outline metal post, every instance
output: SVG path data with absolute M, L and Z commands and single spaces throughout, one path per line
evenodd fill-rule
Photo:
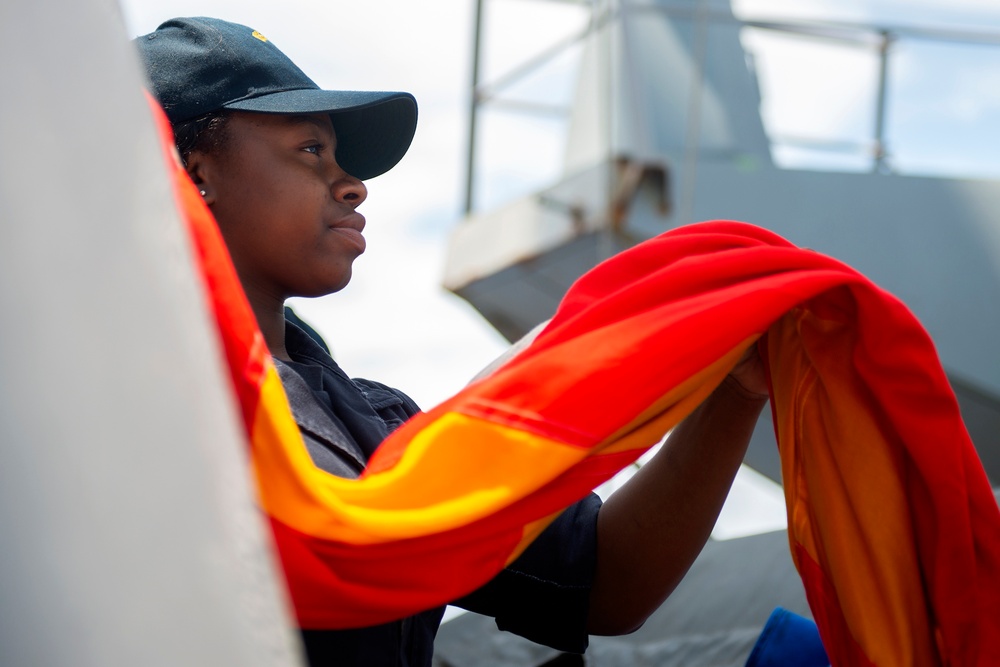
M 467 217 L 472 212 L 473 202 L 474 173 L 477 117 L 479 102 L 479 86 L 483 0 L 477 0 L 475 9 L 474 24 L 473 58 L 471 76 L 470 114 L 467 161 L 466 170 L 466 184 L 464 206 L 464 213 Z
M 884 134 L 887 76 L 888 52 L 894 37 L 890 31 L 883 29 L 880 33 L 881 38 L 879 46 L 879 52 L 880 64 L 873 153 L 874 153 L 873 173 L 884 173 L 888 171 L 888 166 L 886 162 L 887 153 L 885 147 Z

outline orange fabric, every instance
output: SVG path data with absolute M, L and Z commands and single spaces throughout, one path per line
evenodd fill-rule
M 790 547 L 833 664 L 1000 665 L 1000 514 L 961 418 L 929 337 L 905 307 L 853 270 L 823 255 L 795 247 L 772 233 L 740 222 L 712 222 L 676 229 L 619 255 L 589 272 L 570 290 L 551 323 L 527 350 L 492 375 L 404 425 L 378 450 L 361 480 L 338 479 L 312 466 L 210 214 L 179 167 L 174 167 L 179 199 L 187 215 L 245 421 L 262 507 L 271 522 L 299 623 L 306 628 L 368 626 L 446 602 L 481 585 L 518 554 L 558 512 L 638 457 L 714 389 L 746 348 L 764 334 L 788 509 Z

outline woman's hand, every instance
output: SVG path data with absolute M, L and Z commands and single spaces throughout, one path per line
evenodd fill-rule
M 763 361 L 759 352 L 759 341 L 749 347 L 736 365 L 727 377 L 726 380 L 731 386 L 752 399 L 769 399 L 769 387 Z

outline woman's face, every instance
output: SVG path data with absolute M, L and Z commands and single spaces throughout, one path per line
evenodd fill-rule
M 282 300 L 291 296 L 320 296 L 340 290 L 350 281 L 353 260 L 365 250 L 364 217 L 355 210 L 368 195 L 364 184 L 341 169 L 335 159 L 336 137 L 328 114 L 289 115 L 234 113 L 227 121 L 224 145 L 211 153 L 195 152 L 188 158 L 188 168 L 218 222 L 245 290 L 249 294 L 257 294 Z

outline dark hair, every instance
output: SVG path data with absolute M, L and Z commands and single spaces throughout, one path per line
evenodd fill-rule
M 175 142 L 182 161 L 186 166 L 189 155 L 196 150 L 212 153 L 221 149 L 228 140 L 227 123 L 231 115 L 229 111 L 220 109 L 197 118 L 179 123 L 173 126 Z

